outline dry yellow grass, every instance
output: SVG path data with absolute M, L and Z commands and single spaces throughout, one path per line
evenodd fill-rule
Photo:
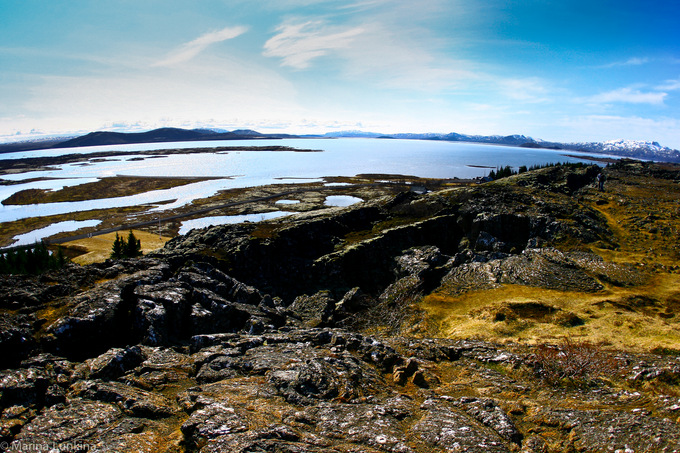
M 639 296 L 662 302 L 680 298 L 680 274 L 665 274 L 657 277 L 648 285 L 634 288 L 609 288 L 596 293 L 566 292 L 516 285 L 505 285 L 501 288 L 472 292 L 452 297 L 442 293 L 434 293 L 425 297 L 419 306 L 427 312 L 429 328 L 440 336 L 450 338 L 476 338 L 494 341 L 531 344 L 544 343 L 556 343 L 565 336 L 575 337 L 593 343 L 607 345 L 618 349 L 647 351 L 656 348 L 680 349 L 680 319 L 675 316 L 671 317 L 662 309 L 654 313 L 648 309 L 632 307 L 628 301 Z M 499 320 L 496 315 L 505 311 L 509 305 L 534 302 L 557 309 L 554 314 L 543 316 L 510 318 Z M 582 325 L 571 326 L 560 323 L 566 313 L 572 313 L 583 321 Z
M 102 262 L 109 258 L 112 250 L 113 243 L 116 237 L 116 233 L 109 233 L 84 239 L 67 242 L 61 245 L 69 248 L 73 248 L 86 251 L 85 253 L 72 259 L 73 262 L 80 265 Z M 141 242 L 142 250 L 144 254 L 161 248 L 171 237 L 161 237 L 157 234 L 154 234 L 139 230 L 132 230 L 134 234 Z M 127 238 L 128 231 L 126 230 L 118 233 L 122 237 Z
M 605 284 L 604 290 L 594 293 L 565 292 L 518 285 L 505 285 L 500 288 L 456 294 L 447 293 L 444 288 L 425 297 L 418 307 L 424 309 L 428 334 L 451 338 L 478 338 L 493 341 L 533 344 L 542 343 L 558 343 L 562 337 L 568 336 L 618 349 L 647 351 L 657 348 L 680 350 L 680 272 L 671 270 L 680 263 L 680 249 L 677 240 L 680 229 L 680 187 L 675 181 L 618 174 L 607 186 L 606 194 L 588 190 L 583 195 L 584 203 L 597 210 L 605 217 L 618 247 L 614 250 L 598 248 L 591 244 L 589 248 L 607 261 L 622 264 L 642 264 L 652 275 L 651 280 L 640 287 L 618 287 Z M 551 314 L 522 316 L 511 311 L 519 305 L 534 303 L 556 309 Z M 570 324 L 564 322 L 565 316 L 575 315 L 580 322 Z

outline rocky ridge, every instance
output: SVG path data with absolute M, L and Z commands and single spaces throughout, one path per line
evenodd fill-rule
M 599 170 L 596 166 L 560 166 L 532 172 L 499 183 L 418 195 L 407 193 L 351 208 L 333 208 L 266 223 L 211 227 L 178 237 L 153 256 L 68 269 L 34 278 L 7 275 L 1 279 L 0 318 L 0 446 L 7 451 L 24 451 L 30 446 L 48 446 L 60 451 L 278 452 L 623 451 L 680 451 L 680 361 L 676 355 L 584 349 L 610 376 L 595 374 L 579 380 L 547 382 L 548 351 L 522 344 L 433 338 L 417 328 L 425 324 L 417 303 L 421 296 L 443 288 L 461 294 L 507 285 L 598 293 L 606 284 L 624 288 L 641 285 L 651 277 L 646 269 L 604 260 L 588 250 L 564 246 L 575 242 L 613 251 L 618 245 L 605 215 L 579 201 Z M 503 317 L 546 308 L 508 303 Z M 564 316 L 555 322 L 579 323 Z

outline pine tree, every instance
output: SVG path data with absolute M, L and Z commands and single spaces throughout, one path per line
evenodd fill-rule
M 67 260 L 65 255 L 64 254 L 63 247 L 59 246 L 58 249 L 56 259 L 56 267 L 57 269 L 65 266 Z
M 124 253 L 126 246 L 125 240 L 116 233 L 116 237 L 114 241 L 112 249 L 111 258 L 116 259 L 120 259 L 124 257 Z
M 10 273 L 10 268 L 8 260 L 8 255 L 6 254 L 0 254 L 0 274 L 6 274 Z
M 143 254 L 141 248 L 141 241 L 135 237 L 131 229 L 127 238 L 127 239 L 120 237 L 116 232 L 116 238 L 113 243 L 112 250 L 110 257 L 113 259 L 132 258 L 140 256 Z
M 57 255 L 51 253 L 44 242 L 36 242 L 32 247 L 22 248 L 4 253 L 0 254 L 0 274 L 39 274 L 49 270 L 62 268 L 67 261 L 60 246 Z
M 130 258 L 137 257 L 142 255 L 141 246 L 141 241 L 136 238 L 131 230 L 130 230 L 127 241 L 125 245 L 125 253 L 126 257 Z

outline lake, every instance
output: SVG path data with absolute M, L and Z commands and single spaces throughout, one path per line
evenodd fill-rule
M 440 141 L 378 139 L 287 139 L 283 140 L 251 140 L 165 143 L 102 146 L 46 150 L 1 154 L 0 159 L 10 159 L 83 153 L 83 162 L 60 165 L 48 170 L 1 176 L 2 179 L 20 182 L 33 178 L 54 178 L 48 181 L 28 182 L 0 187 L 0 201 L 18 191 L 32 188 L 53 189 L 90 182 L 99 178 L 121 175 L 140 176 L 183 176 L 214 177 L 219 179 L 199 182 L 171 189 L 151 191 L 133 196 L 73 202 L 36 204 L 25 206 L 0 206 L 0 223 L 24 218 L 98 209 L 146 204 L 155 205 L 154 210 L 163 211 L 185 205 L 198 198 L 209 197 L 222 190 L 271 184 L 294 183 L 317 181 L 326 176 L 353 176 L 364 173 L 399 174 L 435 178 L 473 178 L 487 175 L 491 168 L 508 165 L 515 167 L 560 162 L 588 162 L 588 155 L 570 151 L 560 151 Z M 135 152 L 145 150 L 204 148 L 221 146 L 285 146 L 304 149 L 317 149 L 323 152 L 266 151 L 235 151 L 163 156 L 142 156 Z M 118 151 L 121 155 L 89 162 L 86 154 L 99 151 Z M 171 203 L 157 204 L 168 200 L 176 200 Z

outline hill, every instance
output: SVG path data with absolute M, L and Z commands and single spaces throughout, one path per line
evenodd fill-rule
M 562 143 L 538 140 L 522 135 L 492 135 L 488 136 L 453 133 L 444 134 L 438 133 L 409 133 L 387 134 L 359 131 L 343 131 L 327 133 L 322 136 L 302 136 L 283 134 L 264 134 L 251 130 L 237 130 L 231 131 L 204 129 L 161 128 L 150 131 L 137 133 L 124 133 L 99 131 L 66 140 L 60 139 L 46 139 L 39 141 L 0 144 L 0 153 L 56 148 L 70 148 L 88 146 L 193 141 L 243 140 L 297 138 L 357 138 L 434 140 L 503 145 L 530 148 L 558 149 L 600 154 L 608 154 L 639 159 L 668 162 L 680 162 L 680 151 L 665 147 L 656 142 L 625 140 L 613 140 L 602 142 Z
M 263 134 L 249 130 L 238 130 L 230 132 L 222 131 L 218 132 L 207 129 L 194 129 L 190 130 L 178 128 L 161 128 L 145 132 L 135 133 L 127 133 L 100 131 L 94 132 L 71 139 L 39 142 L 31 142 L 0 145 L 0 153 L 52 148 L 71 148 L 89 146 L 173 142 L 198 141 L 241 140 L 268 139 L 296 138 L 296 136 L 284 134 Z

